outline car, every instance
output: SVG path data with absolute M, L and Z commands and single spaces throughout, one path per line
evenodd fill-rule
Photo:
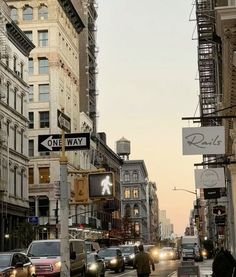
M 60 247 L 60 239 L 50 239 L 48 240 L 36 240 L 32 242 L 29 246 L 27 251 L 27 255 L 35 266 L 36 273 L 37 277 L 60 277 L 61 266 Z M 69 239 L 70 263 L 70 276 L 78 276 L 80 273 L 83 277 L 86 271 L 87 265 L 87 261 L 86 248 L 84 240 L 80 239 Z
M 176 258 L 175 250 L 171 247 L 164 247 L 160 249 L 159 254 L 159 260 L 172 260 Z
M 105 262 L 106 268 L 107 269 L 114 271 L 117 273 L 119 272 L 123 272 L 125 269 L 125 264 L 124 257 L 119 247 L 108 247 L 110 248 L 106 248 L 100 249 L 97 254 L 103 258 Z
M 133 266 L 135 256 L 135 254 L 139 252 L 138 247 L 137 245 L 119 245 L 119 247 L 121 250 L 123 254 L 125 262 L 125 265 L 130 266 L 134 267 Z
M 16 252 L 10 251 L 12 252 L 1 252 L 0 255 L 0 276 L 9 276 L 32 277 L 36 277 L 35 268 L 30 260 L 25 253 L 20 252 Z
M 104 277 L 105 275 L 106 268 L 104 260 L 95 252 L 93 252 L 87 254 L 87 266 L 86 277 Z
M 151 257 L 155 263 L 159 262 L 159 251 L 158 247 L 152 244 L 147 244 L 149 245 L 143 245 L 144 247 L 144 251 L 150 254 Z

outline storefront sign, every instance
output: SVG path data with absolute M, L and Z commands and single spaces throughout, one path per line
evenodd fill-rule
M 225 183 L 224 168 L 209 168 L 207 169 L 196 169 L 194 170 L 195 176 L 195 187 L 196 189 L 207 188 L 212 188 L 225 187 Z

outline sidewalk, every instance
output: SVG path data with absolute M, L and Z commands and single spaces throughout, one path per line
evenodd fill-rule
M 200 277 L 211 277 L 212 271 L 212 265 L 213 259 L 208 259 L 206 260 L 202 261 L 204 262 L 198 262 L 194 264 L 197 265 L 198 265 L 200 270 Z M 168 275 L 172 277 L 177 277 L 177 272 L 172 273 L 174 274 Z

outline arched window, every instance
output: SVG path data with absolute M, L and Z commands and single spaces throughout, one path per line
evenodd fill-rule
M 15 7 L 11 7 L 11 12 L 10 16 L 13 21 L 17 21 L 18 19 L 18 12 L 16 8 Z
M 139 216 L 139 208 L 138 204 L 135 204 L 133 208 L 134 217 L 135 216 Z
M 48 19 L 48 8 L 47 6 L 42 4 L 39 8 L 38 13 L 39 19 L 42 20 Z
M 125 217 L 131 217 L 131 208 L 129 204 L 126 204 L 125 207 Z
M 25 6 L 23 10 L 23 19 L 24 21 L 28 21 L 33 19 L 33 8 L 29 6 Z

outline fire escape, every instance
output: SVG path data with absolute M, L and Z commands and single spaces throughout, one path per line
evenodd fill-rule
M 198 65 L 199 75 L 200 97 L 200 116 L 203 117 L 201 124 L 203 126 L 216 126 L 221 125 L 221 120 L 213 118 L 216 114 L 218 106 L 220 99 L 220 93 L 218 84 L 217 77 L 219 73 L 218 66 L 218 49 L 219 45 L 217 41 L 218 39 L 215 33 L 215 16 L 214 9 L 215 5 L 213 0 L 196 0 L 196 14 L 198 37 Z M 206 118 L 209 116 L 210 118 Z

